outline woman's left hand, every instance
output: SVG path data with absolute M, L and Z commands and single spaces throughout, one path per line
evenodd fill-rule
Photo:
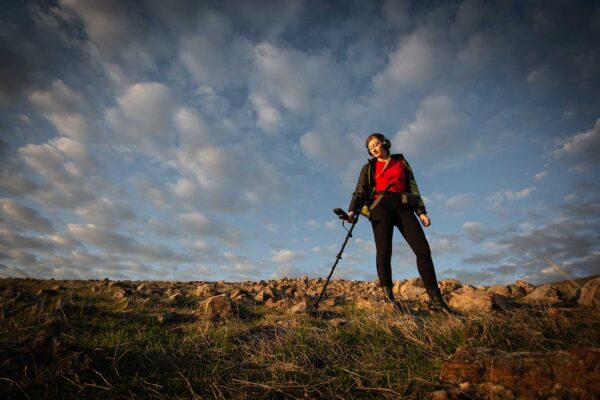
M 427 227 L 432 223 L 427 215 L 427 214 L 420 214 L 419 217 L 423 226 Z

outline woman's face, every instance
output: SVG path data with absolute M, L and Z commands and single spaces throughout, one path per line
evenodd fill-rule
M 374 138 L 369 141 L 368 145 L 368 149 L 372 156 L 377 157 L 381 157 L 387 155 L 387 151 L 382 147 L 382 143 L 381 142 L 378 138 Z

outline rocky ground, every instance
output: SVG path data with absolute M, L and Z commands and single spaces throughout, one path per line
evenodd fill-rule
M 48 386 L 55 379 L 69 380 L 84 393 L 94 385 L 108 390 L 114 386 L 95 368 L 102 378 L 97 384 L 77 384 L 78 375 L 66 371 L 60 378 L 38 368 L 44 365 L 50 369 L 89 368 L 94 359 L 93 349 L 77 350 L 81 345 L 73 336 L 80 328 L 74 321 L 123 318 L 123 325 L 136 316 L 155 319 L 148 327 L 162 326 L 165 332 L 182 335 L 203 323 L 207 330 L 237 322 L 253 327 L 247 329 L 249 336 L 257 326 L 264 330 L 263 322 L 251 322 L 269 317 L 272 329 L 303 330 L 313 318 L 328 324 L 328 333 L 354 329 L 365 321 L 352 315 L 354 311 L 383 316 L 377 320 L 389 324 L 403 324 L 396 333 L 418 343 L 418 335 L 430 322 L 428 298 L 422 281 L 418 278 L 396 282 L 393 290 L 399 302 L 395 307 L 384 302 L 378 284 L 373 282 L 335 280 L 330 283 L 317 316 L 307 315 L 325 282 L 321 279 L 305 278 L 235 283 L 219 282 L 93 281 L 40 281 L 28 279 L 0 279 L 1 322 L 4 327 L 0 332 L 0 387 L 15 398 L 26 398 L 45 387 L 45 397 L 64 397 L 65 392 L 49 390 Z M 522 345 L 502 344 L 495 348 L 473 346 L 474 342 L 492 345 L 503 339 L 503 332 L 496 332 L 491 340 L 452 339 L 451 349 L 437 352 L 441 362 L 437 380 L 429 384 L 428 396 L 438 399 L 475 398 L 510 399 L 546 399 L 597 398 L 600 393 L 600 277 L 537 287 L 521 280 L 509 285 L 475 287 L 456 280 L 441 280 L 440 287 L 450 306 L 460 314 L 454 316 L 438 315 L 451 335 L 471 335 L 472 326 L 479 326 L 479 335 L 493 335 L 486 328 L 513 324 L 504 337 L 508 341 L 533 343 L 538 351 L 523 350 Z M 380 389 L 379 397 L 370 392 L 363 397 L 349 388 L 347 398 L 393 398 L 393 389 Z M 266 392 L 266 398 L 293 398 L 295 391 L 280 388 Z M 530 335 L 527 339 L 519 339 L 514 327 L 523 317 L 523 335 Z M 425 397 L 421 391 L 406 389 L 402 394 L 417 398 Z M 253 398 L 251 390 L 247 392 L 230 397 Z M 561 336 L 562 323 L 566 332 L 578 332 L 567 337 Z M 549 329 L 556 332 L 556 340 L 543 332 Z M 490 322 L 493 317 L 511 322 Z M 320 397 L 325 392 L 317 391 L 310 396 Z M 428 333 L 435 342 L 438 333 Z M 531 313 L 542 316 L 527 320 Z M 74 394 L 71 387 L 66 393 Z

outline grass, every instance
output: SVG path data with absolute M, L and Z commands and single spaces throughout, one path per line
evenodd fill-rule
M 126 308 L 108 292 L 92 294 L 90 288 L 99 282 L 64 283 L 58 295 L 35 295 L 39 289 L 52 287 L 59 282 L 6 279 L 0 281 L 0 293 L 4 293 L 0 313 L 0 390 L 4 398 L 72 398 L 173 399 L 182 398 L 253 399 L 257 398 L 290 399 L 322 398 L 345 399 L 427 398 L 430 392 L 443 387 L 437 380 L 444 360 L 460 346 L 493 348 L 508 351 L 544 351 L 582 346 L 599 346 L 600 318 L 580 309 L 519 309 L 500 313 L 451 317 L 435 314 L 423 314 L 413 317 L 382 310 L 358 310 L 351 304 L 329 310 L 324 318 L 287 314 L 285 310 L 246 305 L 241 318 L 212 322 L 197 314 L 195 301 L 172 307 L 144 308 L 140 298 Z M 161 323 L 156 316 L 167 311 L 183 316 L 177 323 Z M 349 323 L 341 327 L 332 327 L 326 319 L 331 317 L 344 318 Z

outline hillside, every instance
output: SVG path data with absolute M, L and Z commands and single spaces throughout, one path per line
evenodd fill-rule
M 396 282 L 394 290 L 401 303 L 397 308 L 383 302 L 376 283 L 338 280 L 332 281 L 317 316 L 306 312 L 323 285 L 323 281 L 303 278 L 241 283 L 202 282 L 63 281 L 23 279 L 0 279 L 0 390 L 5 398 L 207 398 L 246 399 L 279 398 L 375 399 L 396 398 L 588 398 L 600 395 L 600 336 L 599 279 L 581 281 L 582 290 L 563 283 L 538 287 L 519 281 L 512 285 L 476 288 L 450 279 L 439 284 L 452 307 L 461 313 L 451 316 L 429 311 L 420 279 Z

